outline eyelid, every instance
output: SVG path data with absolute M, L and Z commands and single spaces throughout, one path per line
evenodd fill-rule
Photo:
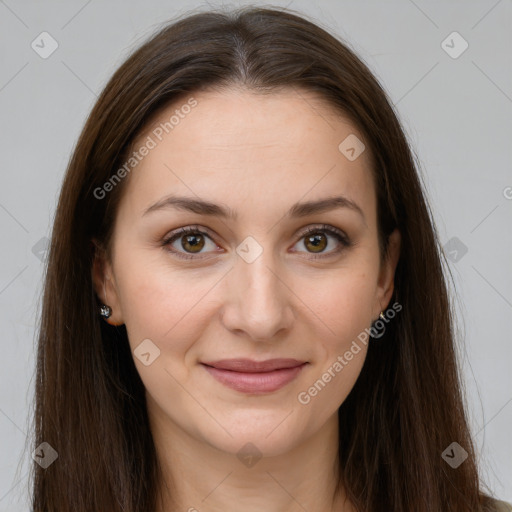
M 164 236 L 162 243 L 169 243 L 169 241 L 176 237 L 176 238 L 180 235 L 188 234 L 189 232 L 194 233 L 202 233 L 208 235 L 213 241 L 216 235 L 210 229 L 203 226 L 194 224 L 195 225 L 189 225 L 177 228 L 173 230 Z
M 329 233 L 333 233 L 341 237 L 345 243 L 349 244 L 350 240 L 346 233 L 340 229 L 330 225 L 326 224 L 319 224 L 315 225 L 311 225 L 304 228 L 299 232 L 299 239 L 310 233 L 313 233 L 319 231 L 324 231 Z

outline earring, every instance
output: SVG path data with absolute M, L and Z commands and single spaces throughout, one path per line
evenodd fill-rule
M 107 319 L 111 316 L 112 312 L 112 310 L 110 306 L 106 305 L 102 305 L 100 308 L 100 315 L 106 319 Z
M 112 308 L 110 306 L 103 304 L 100 308 L 100 315 L 106 319 L 107 319 L 111 316 L 112 312 Z M 104 284 L 104 291 L 105 299 L 107 299 L 105 281 Z
M 383 311 L 380 312 L 382 313 L 380 313 L 378 318 L 374 321 L 372 325 L 374 325 L 381 320 L 385 321 L 386 319 L 386 318 L 383 313 Z
M 381 325 L 380 329 L 377 326 L 378 321 L 382 324 L 381 320 L 385 321 L 386 317 L 384 315 L 382 310 L 380 314 L 380 315 L 370 328 L 370 332 L 369 333 L 370 337 L 374 339 L 378 339 L 382 337 L 384 335 L 385 331 L 385 325 Z

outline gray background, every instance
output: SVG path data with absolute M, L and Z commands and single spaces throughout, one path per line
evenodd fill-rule
M 383 2 L 318 0 L 315 4 L 299 0 L 272 3 L 287 6 L 309 15 L 350 44 L 375 73 L 390 95 L 421 163 L 423 178 L 456 283 L 458 323 L 463 344 L 459 348 L 469 407 L 469 413 L 483 478 L 495 496 L 512 502 L 512 374 L 511 370 L 512 292 L 512 232 L 509 226 L 512 212 L 511 134 L 512 122 L 512 75 L 509 57 L 512 46 L 512 6 L 510 0 L 452 1 L 399 0 Z M 27 472 L 32 461 L 30 448 L 23 452 L 33 390 L 35 335 L 45 256 L 45 237 L 49 237 L 56 201 L 66 165 L 86 117 L 103 86 L 124 58 L 164 21 L 191 9 L 223 4 L 178 1 L 30 1 L 0 0 L 0 29 L 2 64 L 0 72 L 1 150 L 0 222 L 2 245 L 0 264 L 1 377 L 0 396 L 0 511 L 28 510 Z M 30 45 L 45 30 L 59 43 L 56 52 L 44 59 Z M 456 30 L 470 46 L 455 59 L 444 50 L 459 53 L 463 41 L 446 37 Z M 243 2 L 223 5 L 247 5 Z

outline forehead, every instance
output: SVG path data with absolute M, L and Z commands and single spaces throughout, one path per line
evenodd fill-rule
M 368 145 L 356 160 L 350 160 L 340 149 L 340 144 L 355 137 L 361 142 L 365 139 L 353 122 L 315 94 L 304 90 L 290 89 L 264 94 L 251 92 L 243 89 L 232 89 L 203 91 L 183 96 L 157 113 L 132 144 L 132 151 L 139 151 L 144 146 L 150 147 L 130 173 L 123 200 L 139 216 L 153 202 L 168 194 L 195 196 L 216 202 L 221 201 L 244 216 L 275 216 L 278 211 L 300 200 L 312 200 L 328 197 L 340 193 L 363 205 L 371 218 L 375 207 L 370 152 Z

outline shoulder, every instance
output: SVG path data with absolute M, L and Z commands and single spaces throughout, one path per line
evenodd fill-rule
M 507 502 L 498 500 L 494 500 L 495 511 L 498 512 L 512 512 L 512 504 L 511 504 Z

